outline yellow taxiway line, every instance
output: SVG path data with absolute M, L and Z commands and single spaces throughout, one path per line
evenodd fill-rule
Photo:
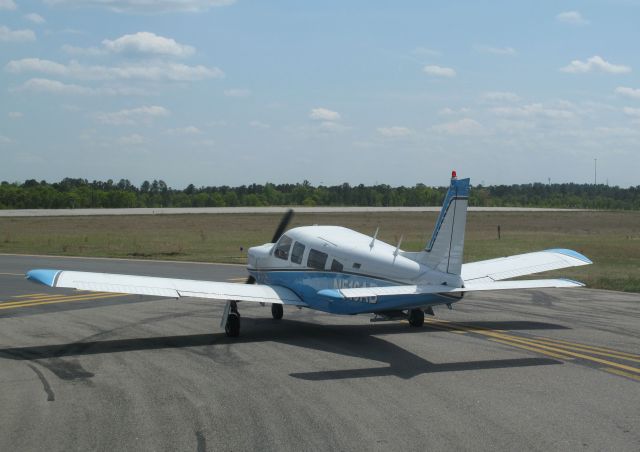
M 105 299 L 125 296 L 128 294 L 112 293 L 101 293 L 89 293 L 80 295 L 51 297 L 43 299 L 33 300 L 26 300 L 18 302 L 10 302 L 0 303 L 0 310 L 7 309 L 14 309 L 18 308 L 60 303 L 78 301 Z

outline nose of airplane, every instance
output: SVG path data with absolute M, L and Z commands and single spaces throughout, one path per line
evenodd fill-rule
M 258 268 L 260 261 L 263 261 L 269 257 L 273 244 L 269 243 L 270 244 L 266 244 L 249 248 L 248 253 L 248 268 Z

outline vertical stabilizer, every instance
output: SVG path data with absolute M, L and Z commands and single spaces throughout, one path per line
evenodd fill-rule
M 446 195 L 431 238 L 424 251 L 419 253 L 416 260 L 434 270 L 460 276 L 463 256 L 464 239 L 469 192 L 469 185 L 470 179 L 458 179 L 454 170 L 452 174 L 450 186 Z

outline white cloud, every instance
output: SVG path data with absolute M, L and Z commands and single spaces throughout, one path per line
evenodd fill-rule
M 45 19 L 40 15 L 36 13 L 29 13 L 24 16 L 25 18 L 35 24 L 41 24 L 45 22 Z
M 23 117 L 24 116 L 22 112 L 15 112 L 13 111 L 8 113 L 8 117 L 12 119 L 19 119 Z
M 178 57 L 187 57 L 195 54 L 195 49 L 191 46 L 179 44 L 173 39 L 160 36 L 150 32 L 138 32 L 134 34 L 124 35 L 114 40 L 103 40 L 102 43 L 107 51 L 114 53 L 133 54 L 145 54 L 160 55 Z
M 224 90 L 224 95 L 228 97 L 232 97 L 241 98 L 249 97 L 251 95 L 251 91 L 247 89 L 233 88 L 235 89 L 230 89 Z
M 638 108 L 624 107 L 623 110 L 624 113 L 629 116 L 636 117 L 640 117 L 640 108 Z
M 143 63 L 133 63 L 117 66 L 89 66 L 73 61 L 65 65 L 54 61 L 35 58 L 26 58 L 19 60 L 12 60 L 4 67 L 7 71 L 15 73 L 32 72 L 37 72 L 86 80 L 136 80 L 161 81 L 165 80 L 172 81 L 194 81 L 212 78 L 220 78 L 225 75 L 219 68 L 209 68 L 201 65 L 193 66 L 169 62 L 155 61 Z
M 16 3 L 12 0 L 0 0 L 0 10 L 13 10 L 17 9 L 17 7 Z
M 271 126 L 268 124 L 262 122 L 260 121 L 254 120 L 249 123 L 249 125 L 252 127 L 258 129 L 269 129 Z
M 125 146 L 133 146 L 142 145 L 146 143 L 146 141 L 144 137 L 138 134 L 132 134 L 130 135 L 121 137 L 117 140 L 118 144 Z
M 202 133 L 202 131 L 198 128 L 195 126 L 191 125 L 186 127 L 169 129 L 168 128 L 167 133 L 177 135 L 197 135 Z
M 492 54 L 496 55 L 511 56 L 517 55 L 517 51 L 511 47 L 494 47 L 483 45 L 477 45 L 473 47 L 479 52 Z
M 391 126 L 389 127 L 383 127 L 377 128 L 378 133 L 385 137 L 392 138 L 406 137 L 412 134 L 412 130 L 406 127 L 402 126 Z
M 337 123 L 329 121 L 324 121 L 319 125 L 317 129 L 321 132 L 332 133 L 338 133 L 346 131 L 350 129 L 350 127 Z
M 451 122 L 436 125 L 432 127 L 433 131 L 450 135 L 460 135 L 465 136 L 478 135 L 482 135 L 486 133 L 485 128 L 476 120 L 468 118 L 463 118 L 463 119 Z
M 628 87 L 617 87 L 615 90 L 616 93 L 630 98 L 636 99 L 640 99 L 640 89 L 636 89 Z
M 96 47 L 89 47 L 85 48 L 68 45 L 63 45 L 62 50 L 66 53 L 70 55 L 77 56 L 98 56 L 106 54 L 106 49 L 100 49 Z
M 596 55 L 587 59 L 586 61 L 572 60 L 570 64 L 560 69 L 560 71 L 570 73 L 583 73 L 599 71 L 614 74 L 622 74 L 631 72 L 631 68 L 623 65 L 616 65 L 608 62 L 599 56 Z
M 471 111 L 470 109 L 466 107 L 462 107 L 458 109 L 450 108 L 451 107 L 446 107 L 438 111 L 438 115 L 443 116 L 449 116 L 467 114 Z
M 14 89 L 13 91 L 20 91 L 41 92 L 57 94 L 86 95 L 95 93 L 93 89 L 73 84 L 66 84 L 56 80 L 40 78 L 33 78 L 23 83 L 20 87 Z
M 4 135 L 0 135 L 0 144 L 8 144 L 12 142 L 14 141 Z
M 171 113 L 166 108 L 159 106 L 145 106 L 137 108 L 121 110 L 117 112 L 105 113 L 101 113 L 97 115 L 97 120 L 103 124 L 116 125 L 132 125 L 140 122 L 147 123 L 151 122 L 154 118 L 167 116 Z
M 204 11 L 214 7 L 230 5 L 236 2 L 234 0 L 45 0 L 45 3 L 52 5 L 87 6 L 92 7 L 104 7 L 116 12 L 128 12 L 159 13 L 176 11 L 187 12 L 193 12 Z
M 0 26 L 0 42 L 29 42 L 37 40 L 35 34 L 32 30 L 27 29 L 19 30 L 12 30 L 5 26 Z
M 586 25 L 591 23 L 583 17 L 580 12 L 576 11 L 567 11 L 559 13 L 556 17 L 556 20 L 559 22 L 574 25 Z
M 330 121 L 334 121 L 339 120 L 341 116 L 338 112 L 327 109 L 325 108 L 320 107 L 316 108 L 312 108 L 308 116 L 312 119 L 317 120 Z
M 521 99 L 517 94 L 511 92 L 499 92 L 487 92 L 483 93 L 482 98 L 483 100 L 491 102 L 515 102 Z
M 567 109 L 559 108 L 549 108 L 540 103 L 534 103 L 521 106 L 511 107 L 498 107 L 490 109 L 492 113 L 498 116 L 510 118 L 520 118 L 543 117 L 554 119 L 570 119 L 575 117 L 575 113 Z
M 456 71 L 451 68 L 434 65 L 428 65 L 423 68 L 423 72 L 429 75 L 441 77 L 456 77 Z

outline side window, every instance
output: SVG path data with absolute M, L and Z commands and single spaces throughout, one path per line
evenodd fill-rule
M 344 271 L 343 270 L 343 264 L 338 261 L 335 259 L 333 259 L 331 266 L 331 271 L 340 272 Z
M 327 254 L 313 249 L 311 249 L 308 256 L 307 265 L 309 267 L 319 269 L 324 269 L 328 256 Z
M 279 258 L 285 260 L 289 259 L 289 252 L 291 247 L 292 241 L 287 235 L 283 235 L 277 244 L 274 251 L 274 255 Z
M 302 263 L 302 260 L 305 249 L 305 245 L 304 245 L 299 242 L 295 242 L 292 249 L 291 254 L 291 260 L 293 263 L 300 264 Z

